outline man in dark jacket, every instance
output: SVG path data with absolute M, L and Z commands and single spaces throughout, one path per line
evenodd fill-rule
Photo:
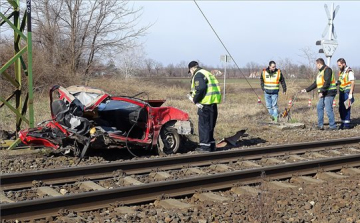
M 198 122 L 199 138 L 200 143 L 199 144 L 200 148 L 197 149 L 197 151 L 205 151 L 203 152 L 215 151 L 215 147 L 214 130 L 218 114 L 217 104 L 221 102 L 221 93 L 218 81 L 210 72 L 206 70 L 201 68 L 196 61 L 191 61 L 188 66 L 189 72 L 192 76 L 191 87 L 191 96 L 194 104 L 200 105 L 198 109 L 198 114 L 199 118 Z
M 336 83 L 334 75 L 332 69 L 327 66 L 322 58 L 318 58 L 316 61 L 316 65 L 319 70 L 318 74 L 315 81 L 307 88 L 300 91 L 303 93 L 308 92 L 313 90 L 317 88 L 319 100 L 317 106 L 318 123 L 317 128 L 319 130 L 324 130 L 323 124 L 324 120 L 324 108 L 326 112 L 329 120 L 329 126 L 330 126 L 328 130 L 336 130 L 337 128 L 335 121 L 333 109 L 332 105 L 335 97 L 337 93 Z
M 276 64 L 274 61 L 270 61 L 268 66 L 265 70 L 264 68 L 260 77 L 261 83 L 261 87 L 265 95 L 266 106 L 271 117 L 273 121 L 277 122 L 278 118 L 278 103 L 277 105 L 278 100 L 279 84 L 281 83 L 283 89 L 283 93 L 286 94 L 286 85 L 285 80 L 280 70 L 276 68 Z

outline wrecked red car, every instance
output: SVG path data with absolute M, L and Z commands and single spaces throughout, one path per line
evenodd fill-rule
M 83 157 L 88 149 L 105 148 L 130 148 L 139 147 L 151 150 L 156 150 L 158 154 L 172 154 L 177 153 L 184 136 L 192 134 L 194 129 L 187 113 L 172 107 L 160 107 L 166 100 L 142 100 L 137 98 L 141 93 L 132 97 L 128 96 L 112 96 L 101 90 L 89 87 L 81 86 L 71 86 L 67 88 L 57 85 L 50 89 L 50 105 L 52 119 L 41 124 L 37 127 L 19 131 L 19 137 L 24 144 L 50 147 L 63 152 L 68 153 L 72 152 L 75 156 L 79 156 Z

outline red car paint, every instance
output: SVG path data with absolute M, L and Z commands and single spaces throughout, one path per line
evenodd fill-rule
M 145 109 L 147 113 L 146 125 L 144 127 L 143 137 L 139 138 L 133 138 L 109 132 L 107 135 L 110 139 L 116 141 L 116 147 L 123 148 L 126 144 L 147 147 L 152 147 L 157 145 L 159 136 L 162 126 L 168 123 L 174 123 L 180 121 L 191 125 L 191 135 L 192 133 L 192 126 L 189 120 L 189 115 L 185 112 L 173 107 L 160 107 L 166 100 L 143 100 L 136 98 L 124 96 L 112 96 L 98 89 L 88 88 L 80 86 L 76 86 L 74 88 L 79 87 L 79 89 L 85 89 L 84 91 L 88 92 L 96 91 L 99 95 L 96 100 L 84 106 L 83 110 L 87 113 L 96 113 L 99 105 L 104 102 L 109 101 L 121 101 L 133 104 Z M 63 138 L 69 137 L 74 134 L 57 121 L 52 108 L 53 96 L 55 92 L 57 92 L 60 100 L 70 103 L 74 100 L 75 96 L 71 94 L 69 90 L 57 85 L 51 88 L 49 93 L 50 99 L 50 105 L 52 120 L 48 122 L 44 126 L 40 126 L 36 128 L 21 130 L 19 133 L 19 137 L 24 144 L 50 147 L 54 149 L 59 149 L 62 145 L 56 140 L 50 139 L 54 136 L 49 133 L 51 137 L 45 137 L 49 135 L 45 135 L 30 134 L 33 132 L 40 131 L 46 129 L 52 132 L 55 132 Z M 96 140 L 96 138 L 91 138 L 90 144 Z

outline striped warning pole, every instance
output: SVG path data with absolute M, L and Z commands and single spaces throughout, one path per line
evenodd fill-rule
M 308 102 L 308 107 L 311 107 L 312 105 L 311 99 L 309 99 Z
M 331 106 L 336 107 L 336 102 L 337 101 L 333 100 L 333 105 Z

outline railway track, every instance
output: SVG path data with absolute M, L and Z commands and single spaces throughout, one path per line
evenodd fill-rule
M 24 201 L 0 205 L 1 213 L 3 219 L 29 219 L 44 218 L 44 216 L 52 216 L 58 213 L 59 207 L 77 211 L 84 211 L 93 210 L 106 207 L 111 203 L 119 201 L 123 204 L 128 205 L 154 201 L 160 196 L 164 194 L 170 197 L 184 196 L 194 194 L 196 190 L 202 188 L 208 190 L 223 190 L 228 189 L 236 185 L 241 185 L 258 183 L 264 180 L 264 176 L 270 180 L 275 180 L 288 179 L 295 175 L 301 176 L 306 175 L 313 175 L 320 171 L 335 171 L 343 169 L 345 167 L 360 167 L 360 154 L 349 155 L 298 162 L 243 170 L 237 170 L 230 172 L 213 174 L 182 179 L 150 183 L 141 185 L 95 191 L 58 197 L 54 197 L 35 200 Z M 325 142 L 302 143 L 300 144 L 265 147 L 246 150 L 238 150 L 204 154 L 189 155 L 156 159 L 152 160 L 134 161 L 135 163 L 123 165 L 129 169 L 123 171 L 132 173 L 146 171 L 146 166 L 137 166 L 144 162 L 155 167 L 156 160 L 161 160 L 162 168 L 176 168 L 171 166 L 171 158 L 190 161 L 197 165 L 206 165 L 207 161 L 202 157 L 218 157 L 214 159 L 223 162 L 228 162 L 232 160 L 237 160 L 241 157 L 257 159 L 269 155 L 276 155 L 304 153 L 310 151 L 314 151 L 324 150 L 324 147 L 332 147 L 345 144 L 342 140 L 332 140 Z M 351 144 L 358 143 L 360 138 L 350 138 L 345 141 Z M 244 151 L 240 157 L 234 157 L 234 153 Z M 181 168 L 180 162 L 174 162 L 177 168 Z M 222 156 L 223 159 L 219 158 L 221 154 L 227 154 Z M 263 153 L 257 154 L 257 153 L 263 150 Z
M 1 190 L 17 190 L 33 187 L 33 181 L 40 181 L 47 185 L 52 185 L 76 182 L 80 178 L 85 178 L 93 180 L 98 180 L 108 178 L 113 176 L 115 171 L 122 171 L 128 175 L 135 174 L 142 174 L 149 173 L 154 170 L 171 170 L 183 168 L 185 166 L 205 166 L 215 162 L 221 163 L 225 163 L 242 159 L 246 160 L 255 159 L 260 159 L 267 156 L 275 156 L 304 153 L 310 151 L 320 151 L 332 147 L 355 144 L 360 143 L 360 137 L 351 137 L 351 138 L 293 144 L 262 147 L 253 148 L 241 150 L 232 150 L 200 154 L 184 155 L 171 157 L 159 158 L 135 161 L 129 161 L 106 164 L 100 164 L 88 166 L 45 170 L 27 172 L 10 174 L 0 174 L 0 180 Z
M 274 180 L 278 180 L 290 178 L 294 175 L 309 175 L 317 173 L 319 170 L 324 171 L 332 171 L 339 170 L 345 167 L 360 167 L 360 155 L 349 155 L 340 157 L 301 162 L 253 169 L 236 171 L 228 173 L 224 173 L 163 182 L 159 182 L 142 185 L 99 191 L 95 191 L 67 196 L 47 198 L 38 200 L 26 201 L 0 205 L 2 218 L 5 219 L 26 219 L 43 218 L 46 216 L 56 215 L 59 211 L 59 207 L 81 212 L 107 207 L 111 203 L 119 201 L 123 204 L 127 205 L 153 201 L 164 194 L 170 197 L 184 196 L 193 194 L 199 189 L 213 190 L 228 189 L 237 184 L 250 184 L 262 182 L 264 174 L 268 178 Z

